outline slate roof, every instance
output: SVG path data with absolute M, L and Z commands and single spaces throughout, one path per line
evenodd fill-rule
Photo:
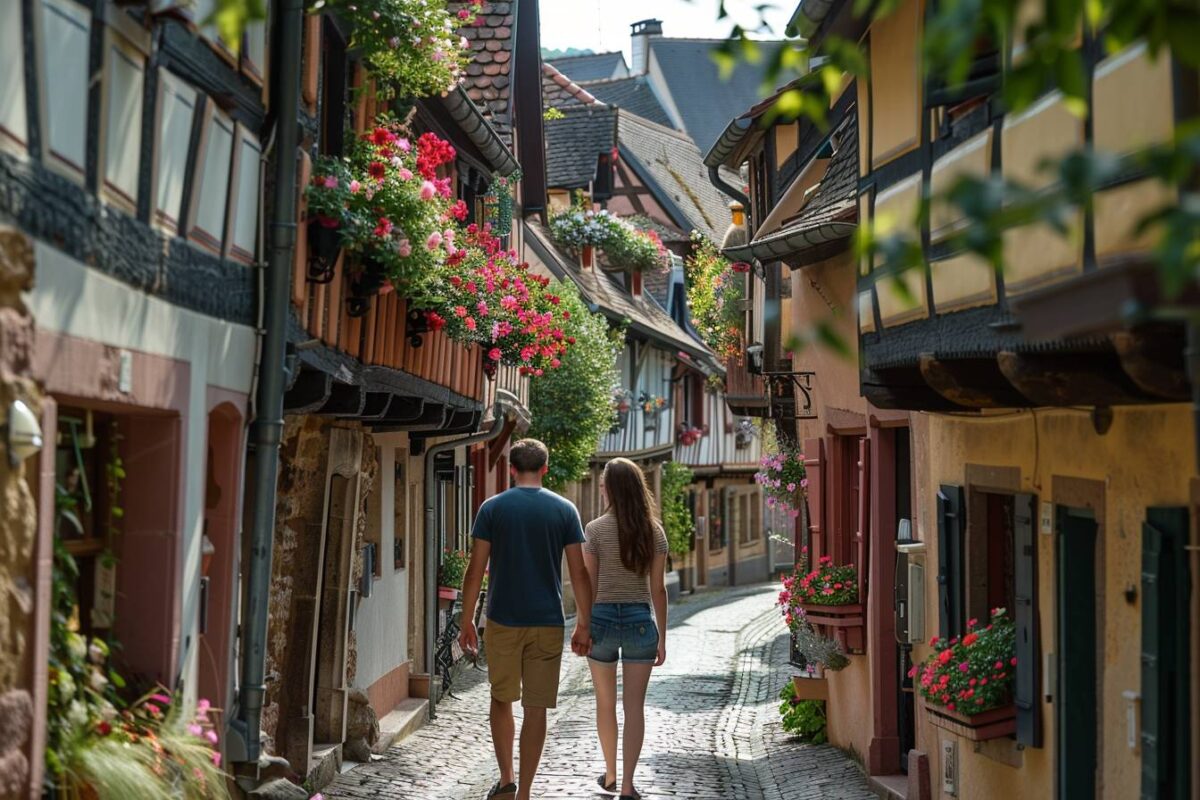
M 764 261 L 787 257 L 792 266 L 801 266 L 814 260 L 815 249 L 824 245 L 839 247 L 837 243 L 850 237 L 856 228 L 858 211 L 858 140 L 857 115 L 852 106 L 846 119 L 833 135 L 839 146 L 831 159 L 825 174 L 810 198 L 797 214 L 783 221 L 779 228 L 757 238 L 748 245 L 730 247 L 723 252 L 731 258 L 746 260 L 754 258 Z
M 741 114 L 762 96 L 762 84 L 767 66 L 771 61 L 776 47 L 788 45 L 780 42 L 759 42 L 760 58 L 756 64 L 740 59 L 727 79 L 723 81 L 711 53 L 725 40 L 654 37 L 649 40 L 651 58 L 657 65 L 673 99 L 685 129 L 702 152 L 707 152 L 723 131 L 728 122 Z
M 602 104 L 566 106 L 560 109 L 563 118 L 544 120 L 544 133 L 546 152 L 547 188 L 571 189 L 584 187 L 595 178 L 598 158 L 601 153 L 611 152 L 615 143 L 617 118 L 616 110 Z
M 713 353 L 676 324 L 666 311 L 648 293 L 634 298 L 609 274 L 597 269 L 583 270 L 575 258 L 557 248 L 548 230 L 535 219 L 527 218 L 524 222 L 527 234 L 526 241 L 531 245 L 533 252 L 556 277 L 574 282 L 585 301 L 610 318 L 616 320 L 628 319 L 633 330 L 673 350 L 681 350 L 705 363 L 716 367 L 717 363 Z
M 721 241 L 731 221 L 727 198 L 710 182 L 701 151 L 686 134 L 624 112 L 620 117 L 618 136 L 622 154 L 660 201 L 669 206 L 673 205 L 684 219 L 679 224 L 703 233 L 715 242 Z M 741 181 L 736 174 L 726 170 L 725 179 L 735 185 Z
M 565 56 L 548 62 L 577 82 L 608 79 L 628 76 L 628 69 L 622 51 L 617 51 L 574 56 Z
M 636 76 L 621 79 L 585 82 L 582 87 L 602 101 L 616 106 L 644 118 L 668 127 L 674 127 L 670 118 L 650 86 L 646 76 Z
M 467 66 L 463 87 L 506 143 L 511 146 L 512 122 L 510 112 L 510 100 L 515 34 L 515 3 L 507 0 L 485 0 L 473 25 L 462 27 L 459 32 L 470 42 L 471 59 Z M 469 4 L 458 2 L 449 4 L 451 14 Z
M 549 63 L 542 63 L 542 88 L 544 107 L 560 108 L 572 105 L 593 105 L 601 102 L 597 98 L 562 73 Z

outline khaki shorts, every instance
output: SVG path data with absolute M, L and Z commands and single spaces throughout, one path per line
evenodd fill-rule
M 556 708 L 561 661 L 564 648 L 564 629 L 560 627 L 507 627 L 489 619 L 485 627 L 486 654 L 492 698 L 500 702 L 514 702 L 521 699 L 524 707 Z

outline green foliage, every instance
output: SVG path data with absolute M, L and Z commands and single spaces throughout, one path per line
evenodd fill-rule
M 463 551 L 447 548 L 443 552 L 443 557 L 439 572 L 439 585 L 457 589 L 462 588 L 469 559 L 467 554 Z
M 742 340 L 745 315 L 742 306 L 745 265 L 734 265 L 722 256 L 714 243 L 696 231 L 692 233 L 693 251 L 685 261 L 687 300 L 692 321 L 706 344 L 721 358 L 740 360 L 742 356 Z
M 824 702 L 819 700 L 801 700 L 796 697 L 793 683 L 789 680 L 779 695 L 781 703 L 779 708 L 782 726 L 785 731 L 798 737 L 803 741 L 813 744 L 822 744 L 827 742 L 827 720 Z
M 688 489 L 694 478 L 692 470 L 682 463 L 672 461 L 664 464 L 661 484 L 662 520 L 668 543 L 669 552 L 674 555 L 682 555 L 691 550 L 695 532 L 694 520 L 687 503 Z
M 656 232 L 639 230 L 631 223 L 604 210 L 595 211 L 583 204 L 576 203 L 571 208 L 551 216 L 549 223 L 551 235 L 559 245 L 574 251 L 589 245 L 600 248 L 611 266 L 639 271 L 651 270 L 663 266 L 667 261 L 669 255 Z
M 555 287 L 561 298 L 561 307 L 572 314 L 563 330 L 574 341 L 562 357 L 560 367 L 532 379 L 530 391 L 530 406 L 533 422 L 528 435 L 544 442 L 550 450 L 549 470 L 545 482 L 549 488 L 560 489 L 583 476 L 602 436 L 609 431 L 616 419 L 613 403 L 613 393 L 618 384 L 617 362 L 624 345 L 623 329 L 610 329 L 604 317 L 589 310 L 573 285 L 563 284 Z
M 543 119 L 547 121 L 552 121 L 564 119 L 566 115 L 562 111 L 555 107 L 551 106 L 552 107 L 547 107 L 543 113 Z

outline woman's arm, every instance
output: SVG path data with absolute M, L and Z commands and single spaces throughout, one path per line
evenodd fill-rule
M 651 594 L 659 635 L 658 651 L 655 666 L 660 666 L 665 662 L 666 654 L 667 620 L 667 592 L 665 586 L 666 553 L 656 553 L 651 568 Z

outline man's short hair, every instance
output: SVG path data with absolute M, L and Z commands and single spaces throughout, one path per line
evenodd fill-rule
M 539 440 L 527 438 L 516 441 L 511 447 L 509 457 L 510 464 L 518 473 L 537 473 L 548 463 L 549 453 L 547 446 Z

